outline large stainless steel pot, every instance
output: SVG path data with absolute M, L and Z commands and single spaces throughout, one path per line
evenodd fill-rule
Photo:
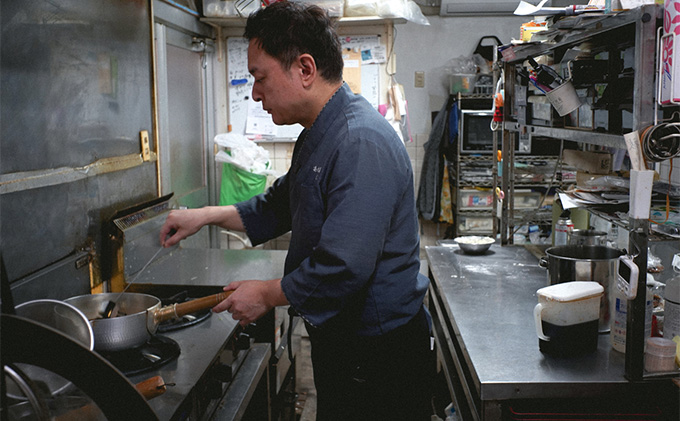
M 626 255 L 625 250 L 616 249 L 604 246 L 588 245 L 566 245 L 547 248 L 546 253 L 546 258 L 541 259 L 540 266 L 547 268 L 550 285 L 572 281 L 594 281 L 603 286 L 605 292 L 601 300 L 599 326 L 599 332 L 610 332 L 609 288 L 615 288 L 618 264 L 620 258 Z
M 225 292 L 162 308 L 159 298 L 147 294 L 135 293 L 106 293 L 78 296 L 64 300 L 79 309 L 90 321 L 94 335 L 94 349 L 98 351 L 115 351 L 133 348 L 144 344 L 156 331 L 161 322 L 169 320 L 207 308 L 213 307 L 229 296 L 230 292 Z M 111 300 L 117 300 L 118 316 L 111 318 L 101 318 L 108 304 Z

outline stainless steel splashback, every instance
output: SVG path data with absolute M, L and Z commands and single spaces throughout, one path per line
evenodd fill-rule
M 112 266 L 112 280 L 118 275 L 122 275 L 124 280 L 130 281 L 158 251 L 160 246 L 159 237 L 160 230 L 174 204 L 171 199 L 171 194 L 124 211 L 120 211 L 112 221 L 111 245 L 110 254 Z M 170 254 L 175 248 L 173 247 L 161 251 L 153 264 L 157 264 Z

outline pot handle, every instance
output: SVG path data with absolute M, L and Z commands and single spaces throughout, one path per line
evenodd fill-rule
M 534 308 L 534 317 L 535 323 L 536 333 L 539 339 L 547 341 L 551 339 L 545 335 L 542 328 L 542 319 L 541 315 L 543 307 L 542 303 L 538 303 Z
M 548 259 L 544 256 L 539 259 L 539 266 L 543 268 L 548 269 L 549 265 Z
M 628 300 L 632 300 L 636 298 L 638 286 L 639 268 L 634 262 L 631 256 L 627 255 L 623 255 L 619 257 L 619 268 L 616 279 L 617 279 L 617 288 L 625 295 Z M 629 270 L 625 270 L 622 265 L 626 266 Z M 625 278 L 626 272 L 628 272 L 628 279 Z M 622 275 L 622 269 L 624 270 Z
M 182 317 L 183 316 L 194 312 L 213 307 L 228 297 L 234 291 L 228 291 L 196 299 L 186 302 L 163 307 L 154 312 L 153 318 L 156 325 L 164 321 Z

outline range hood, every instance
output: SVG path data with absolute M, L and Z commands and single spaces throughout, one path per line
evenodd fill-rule
M 521 0 L 441 0 L 440 12 L 440 16 L 447 17 L 465 16 L 504 15 L 512 15 L 519 4 Z M 541 0 L 524 0 L 536 6 Z M 550 0 L 543 5 L 546 7 L 551 6 L 552 1 Z

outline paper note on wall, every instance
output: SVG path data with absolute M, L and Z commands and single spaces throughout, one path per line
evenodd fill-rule
M 356 36 L 344 36 L 340 38 L 343 53 L 346 49 L 351 49 L 360 53 L 360 77 L 361 95 L 368 100 L 375 109 L 378 109 L 380 101 L 380 65 L 386 61 L 386 50 L 384 45 L 380 43 L 382 37 L 375 35 L 360 35 Z
M 360 51 L 353 49 L 344 49 L 342 54 L 344 63 L 343 78 L 355 94 L 361 94 L 361 55 Z

